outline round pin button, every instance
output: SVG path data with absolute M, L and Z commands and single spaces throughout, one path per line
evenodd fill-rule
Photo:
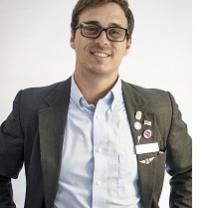
M 152 131 L 150 129 L 146 129 L 143 133 L 143 137 L 146 139 L 148 139 L 152 137 Z
M 136 130 L 140 130 L 142 127 L 141 123 L 137 121 L 134 123 L 134 126 Z

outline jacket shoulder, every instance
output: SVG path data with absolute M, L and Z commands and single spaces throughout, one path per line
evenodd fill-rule
M 57 88 L 57 86 L 61 85 L 65 82 L 67 81 L 59 81 L 61 82 L 57 82 L 49 85 L 37 87 L 26 88 L 21 90 L 22 96 L 25 97 L 29 97 L 31 100 L 34 96 L 35 99 L 42 98 L 46 96 L 53 90 Z
M 40 109 L 44 108 L 48 106 L 47 98 L 51 96 L 51 94 L 53 98 L 56 99 L 57 95 L 63 93 L 69 86 L 69 79 L 67 79 L 67 80 L 55 83 L 47 86 L 39 87 L 27 88 L 19 91 L 18 95 L 19 99 L 19 104 L 21 112 L 25 115 L 26 114 L 36 112 Z M 58 94 L 53 94 L 56 93 Z
M 171 107 L 171 98 L 170 100 L 171 95 L 170 92 L 161 89 L 153 88 L 145 88 L 131 83 L 125 82 L 123 80 L 123 86 L 124 92 L 128 93 L 128 96 L 130 96 L 134 98 L 135 100 L 138 99 L 143 100 L 144 103 L 148 104 L 149 111 L 151 109 L 159 109 L 157 110 L 164 108 Z

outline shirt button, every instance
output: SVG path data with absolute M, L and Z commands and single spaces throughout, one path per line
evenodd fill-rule
M 101 153 L 102 152 L 102 148 L 97 148 L 97 152 Z
M 98 180 L 97 182 L 96 180 L 96 185 L 99 185 L 97 186 L 101 185 L 102 182 Z
M 98 114 L 97 116 L 96 114 L 96 119 L 100 119 L 101 117 L 102 116 Z

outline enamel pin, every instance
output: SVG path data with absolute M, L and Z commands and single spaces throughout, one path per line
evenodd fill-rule
M 144 120 L 144 125 L 151 126 L 152 126 L 152 122 L 147 120 Z
M 135 115 L 135 117 L 137 120 L 141 120 L 142 116 L 142 112 L 141 111 L 137 111 Z
M 149 164 L 153 161 L 155 157 L 150 157 L 152 158 L 147 158 L 138 162 L 145 164 Z
M 137 138 L 137 142 L 140 143 L 141 137 L 141 135 L 138 135 Z
M 152 136 L 152 131 L 150 129 L 146 129 L 143 133 L 143 137 L 146 139 L 150 139 Z
M 140 130 L 142 127 L 141 123 L 138 121 L 137 120 L 134 124 L 134 128 L 137 130 Z

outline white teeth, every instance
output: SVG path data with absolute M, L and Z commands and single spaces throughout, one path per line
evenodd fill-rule
M 108 55 L 108 54 L 97 52 L 92 53 L 96 56 L 104 58 L 109 56 Z

